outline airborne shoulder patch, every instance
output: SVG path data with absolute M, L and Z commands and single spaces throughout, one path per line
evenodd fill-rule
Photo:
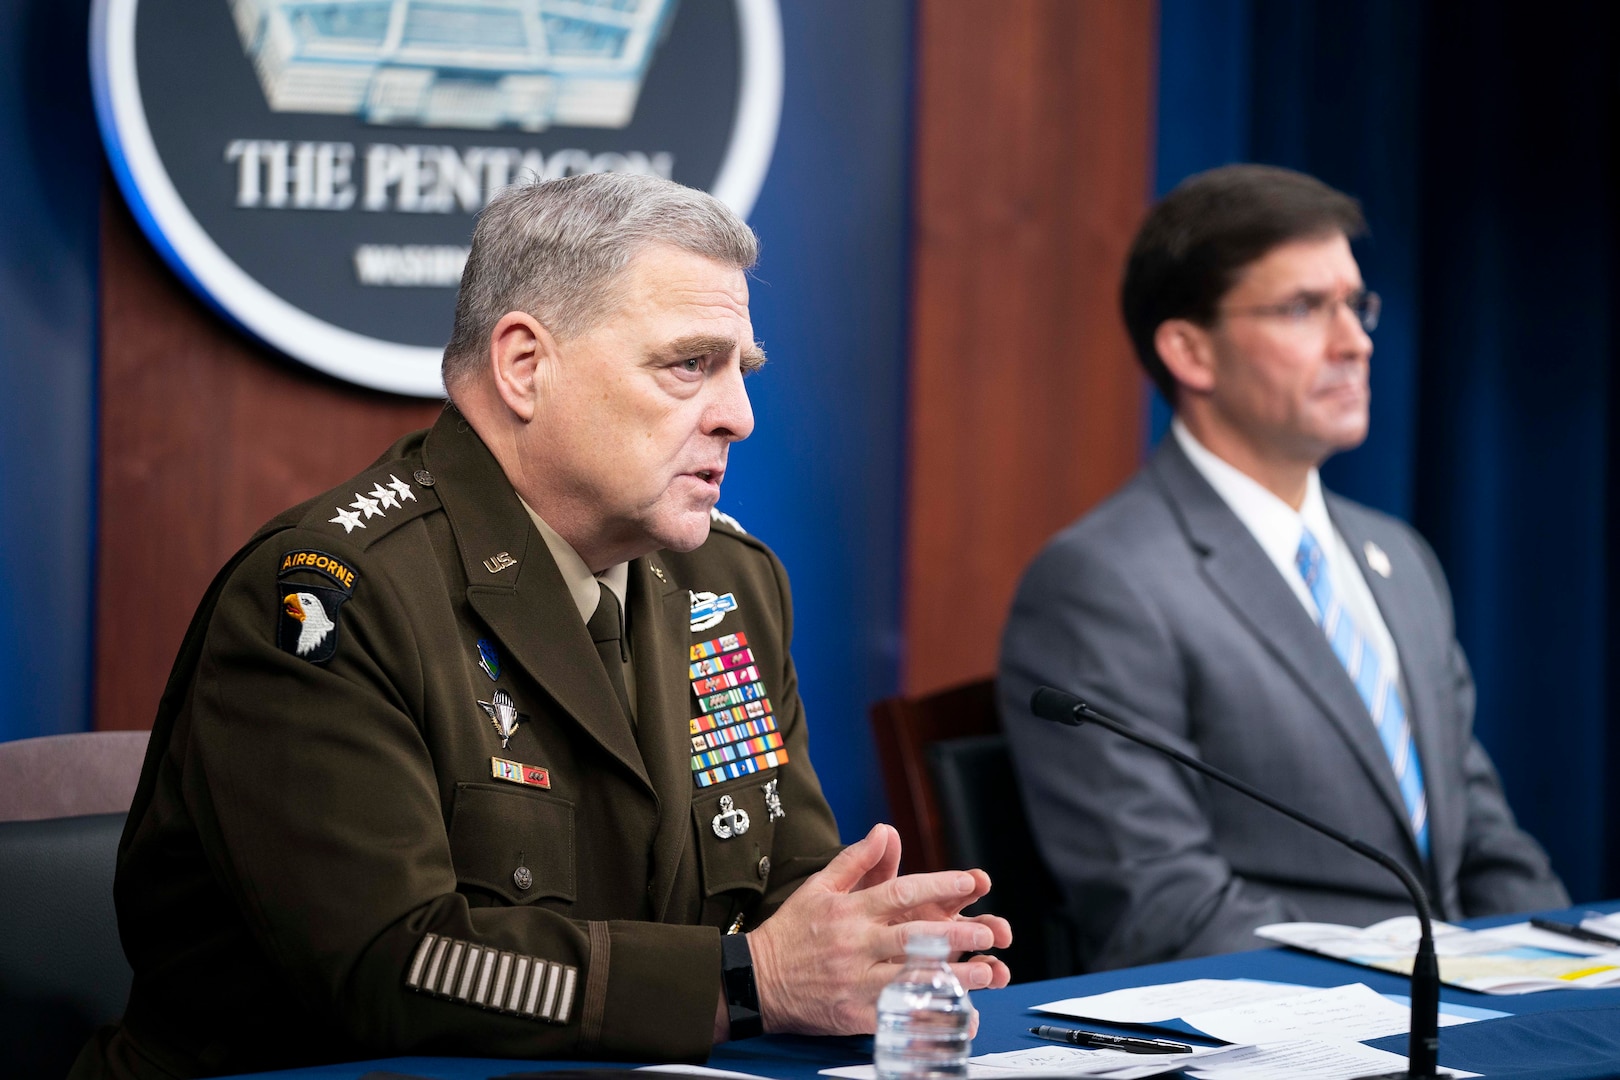
M 300 583 L 278 587 L 277 594 L 279 602 L 277 634 L 277 645 L 284 651 L 314 663 L 325 663 L 334 655 L 338 641 L 338 625 L 341 606 L 350 597 L 347 592 L 337 589 Z
M 328 578 L 346 592 L 352 592 L 356 579 L 356 572 L 343 561 L 325 552 L 307 549 L 301 549 L 285 553 L 280 562 L 277 574 L 278 580 L 300 570 L 314 571 Z

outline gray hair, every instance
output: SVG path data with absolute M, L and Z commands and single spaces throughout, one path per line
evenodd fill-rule
M 709 194 L 650 174 L 600 173 L 512 185 L 496 194 L 479 216 L 460 285 L 452 337 L 444 352 L 442 375 L 447 388 L 482 367 L 495 324 L 510 310 L 529 312 L 561 341 L 591 329 L 614 310 L 617 300 L 616 280 L 635 256 L 650 244 L 667 244 L 736 269 L 747 270 L 758 260 L 758 237 L 733 211 Z

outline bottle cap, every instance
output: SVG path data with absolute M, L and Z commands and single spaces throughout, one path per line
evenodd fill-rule
M 941 935 L 917 934 L 911 936 L 906 943 L 905 950 L 908 957 L 918 957 L 928 959 L 944 959 L 951 951 L 947 938 Z

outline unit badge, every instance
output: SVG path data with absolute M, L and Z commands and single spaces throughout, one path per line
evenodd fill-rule
M 492 778 L 544 789 L 550 789 L 549 770 L 543 767 L 533 766 L 498 757 L 491 757 Z
M 278 589 L 280 604 L 276 644 L 284 651 L 314 663 L 325 663 L 335 654 L 338 637 L 338 623 L 340 608 L 348 598 L 348 593 L 338 589 L 303 584 Z

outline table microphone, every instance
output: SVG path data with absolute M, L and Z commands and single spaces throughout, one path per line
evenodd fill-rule
M 1243 781 L 1101 713 L 1073 695 L 1043 685 L 1031 697 L 1031 707 L 1036 716 L 1058 723 L 1078 727 L 1090 722 L 1170 758 L 1241 793 L 1372 860 L 1396 875 L 1409 893 L 1420 920 L 1421 935 L 1411 974 L 1408 1071 L 1381 1075 L 1361 1080 L 1434 1080 L 1437 1076 L 1439 973 L 1434 947 L 1428 896 L 1406 868 L 1385 853 L 1276 800 Z

